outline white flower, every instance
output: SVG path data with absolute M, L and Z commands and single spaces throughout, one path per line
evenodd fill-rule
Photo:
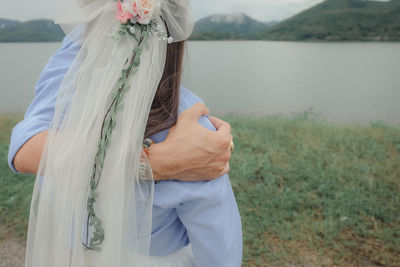
M 133 13 L 133 8 L 132 6 L 129 2 L 125 1 L 121 4 L 122 11 L 126 12 Z
M 171 35 L 170 38 L 169 36 L 167 40 L 168 44 L 171 44 L 173 42 L 173 38 Z
M 132 25 L 129 29 L 132 34 L 136 33 L 135 32 L 135 29 Z

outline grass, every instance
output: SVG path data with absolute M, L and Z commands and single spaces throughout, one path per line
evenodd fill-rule
M 0 155 L 1 159 L 0 164 L 0 225 L 1 225 L 14 230 L 18 237 L 24 238 L 26 236 L 27 224 L 29 216 L 29 209 L 35 177 L 32 175 L 19 175 L 15 174 L 9 169 L 7 161 L 8 147 L 9 138 L 13 127 L 18 121 L 22 120 L 23 116 L 19 114 L 4 114 L 0 116 Z
M 230 175 L 242 218 L 244 238 L 244 266 L 279 266 L 287 264 L 309 266 L 398 266 L 400 257 L 400 128 L 378 122 L 372 123 L 368 126 L 352 125 L 338 125 L 314 118 L 311 113 L 302 113 L 291 116 L 271 116 L 257 119 L 227 115 L 223 118 L 231 123 L 236 147 L 232 157 Z M 33 176 L 16 176 L 8 170 L 6 158 L 10 128 L 20 116 L 0 116 L 0 151 L 2 158 L 0 172 L 0 224 L 11 227 L 20 235 L 25 235 L 29 205 L 33 183 Z

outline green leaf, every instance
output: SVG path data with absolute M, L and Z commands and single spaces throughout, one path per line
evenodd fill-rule
M 101 150 L 100 155 L 100 159 L 99 160 L 101 164 L 104 160 L 105 155 L 105 151 L 103 150 Z
M 118 112 L 122 110 L 124 106 L 124 104 L 122 103 L 118 105 L 117 104 L 115 111 Z
M 103 130 L 103 135 L 107 134 L 106 133 L 105 130 L 109 128 L 110 122 L 111 121 L 107 118 L 104 123 Z
M 135 68 L 139 66 L 140 64 L 140 57 L 136 57 L 133 63 L 133 68 Z
M 136 53 L 139 54 L 143 52 L 143 47 L 139 46 L 137 47 L 134 49 L 133 49 L 132 53 Z
M 90 182 L 91 187 L 94 188 L 95 184 L 95 183 L 94 179 L 91 179 Z M 97 169 L 94 167 L 93 170 L 94 171 Z
M 115 110 L 111 110 L 110 113 L 112 122 L 116 120 L 116 115 L 114 111 Z
M 123 72 L 126 74 L 122 74 L 121 78 L 118 81 L 116 85 L 116 93 L 114 97 L 112 98 L 115 98 L 118 94 L 120 88 L 123 87 L 123 86 L 126 82 L 126 77 L 127 70 L 125 70 L 126 72 Z
M 104 159 L 100 159 L 100 160 L 99 164 L 102 169 L 104 166 Z
M 105 143 L 105 149 L 108 149 L 110 145 L 110 141 L 109 143 L 108 139 Z
M 140 36 L 142 38 L 146 38 L 148 36 L 149 32 L 147 31 L 143 31 Z
M 116 121 L 113 121 L 111 127 L 111 129 L 114 129 L 116 125 Z
M 113 92 L 111 96 L 112 99 L 115 99 L 117 97 L 119 89 L 118 91 L 118 89 L 124 84 L 118 81 L 116 85 L 116 88 L 119 88 Z
M 125 91 L 126 92 L 130 90 L 131 89 L 131 85 L 127 85 L 129 86 L 126 86 Z
M 133 71 L 131 73 L 132 77 L 133 76 L 137 73 L 139 69 L 137 68 L 133 69 Z

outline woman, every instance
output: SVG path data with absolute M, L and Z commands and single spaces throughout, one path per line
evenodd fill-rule
M 198 135 L 199 131 L 205 136 L 216 130 L 206 117 L 200 118 L 200 123 L 211 131 L 200 128 L 184 129 L 190 120 L 197 119 L 196 112 L 185 111 L 201 100 L 180 85 L 180 78 L 184 42 L 176 42 L 164 50 L 161 40 L 149 37 L 149 52 L 142 54 L 140 67 L 133 79 L 133 88 L 127 94 L 123 89 L 129 79 L 122 81 L 112 103 L 119 102 L 118 93 L 125 94 L 125 103 L 131 105 L 120 108 L 119 121 L 113 113 L 107 122 L 107 97 L 108 78 L 119 71 L 100 50 L 104 47 L 112 50 L 115 46 L 106 39 L 98 45 L 94 42 L 90 43 L 90 37 L 100 37 L 95 30 L 102 31 L 115 8 L 106 1 L 100 1 L 86 7 L 95 11 L 89 21 L 84 43 L 72 33 L 64 40 L 63 47 L 57 54 L 69 57 L 70 66 L 63 64 L 68 70 L 61 85 L 45 148 L 38 169 L 38 177 L 32 203 L 28 239 L 26 266 L 141 266 L 241 266 L 241 231 L 240 218 L 227 174 L 210 182 L 194 182 L 162 181 L 154 186 L 151 169 L 139 173 L 137 141 L 143 128 L 143 137 L 149 136 L 156 143 L 149 146 L 148 157 L 156 178 L 175 178 L 154 170 L 156 156 L 161 144 L 166 148 L 181 140 L 182 133 Z M 176 19 L 176 15 L 185 14 L 187 2 L 163 1 L 162 13 L 167 29 L 177 41 L 189 33 L 181 19 Z M 197 178 L 205 173 L 195 171 L 198 167 L 197 158 L 191 154 L 163 149 L 174 156 L 189 158 L 189 165 L 184 167 L 188 179 Z M 116 57 L 127 54 L 118 52 L 133 46 L 140 47 L 143 34 L 149 27 L 143 24 L 134 26 L 141 31 L 139 40 L 128 45 L 120 42 L 112 54 Z M 111 132 L 104 125 L 113 125 L 114 120 L 118 122 L 111 139 Z M 88 192 L 85 177 L 85 173 L 93 175 Z M 118 16 L 123 19 L 127 14 L 120 3 Z M 100 142 L 94 141 L 97 131 L 92 129 L 101 129 Z M 132 58 L 134 64 L 140 49 L 135 49 Z M 146 155 L 140 151 L 141 162 L 146 164 Z M 90 163 L 96 153 L 95 164 L 92 173 Z M 128 4 L 144 4 L 149 1 L 132 1 Z M 95 74 L 108 74 L 102 81 Z M 149 113 L 141 110 L 147 107 L 145 103 L 149 100 Z M 219 153 L 212 153 L 214 157 L 207 160 L 213 161 Z M 88 17 L 84 11 L 78 18 Z M 144 18 L 139 16 L 141 10 L 136 10 L 139 20 Z M 14 128 L 13 136 L 19 136 L 18 132 Z M 157 20 L 157 26 L 162 25 L 161 20 Z M 106 114 L 105 120 L 98 114 Z M 82 207 L 88 207 L 84 215 Z M 200 104 L 193 109 L 201 110 Z M 166 138 L 169 127 L 172 131 Z M 86 74 L 78 78 L 77 73 Z M 130 73 L 129 67 L 123 74 Z M 153 83 L 156 90 L 152 93 Z M 221 122 L 214 119 L 216 124 Z M 160 72 L 160 79 L 156 78 Z M 227 150 L 226 142 L 223 146 Z

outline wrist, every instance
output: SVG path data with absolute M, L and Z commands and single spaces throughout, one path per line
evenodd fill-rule
M 154 180 L 158 181 L 161 180 L 166 180 L 171 179 L 172 174 L 171 170 L 173 169 L 170 159 L 171 155 L 171 150 L 168 150 L 167 144 L 164 142 L 159 143 L 154 143 L 149 147 L 148 152 L 148 159 L 150 163 L 152 169 Z

